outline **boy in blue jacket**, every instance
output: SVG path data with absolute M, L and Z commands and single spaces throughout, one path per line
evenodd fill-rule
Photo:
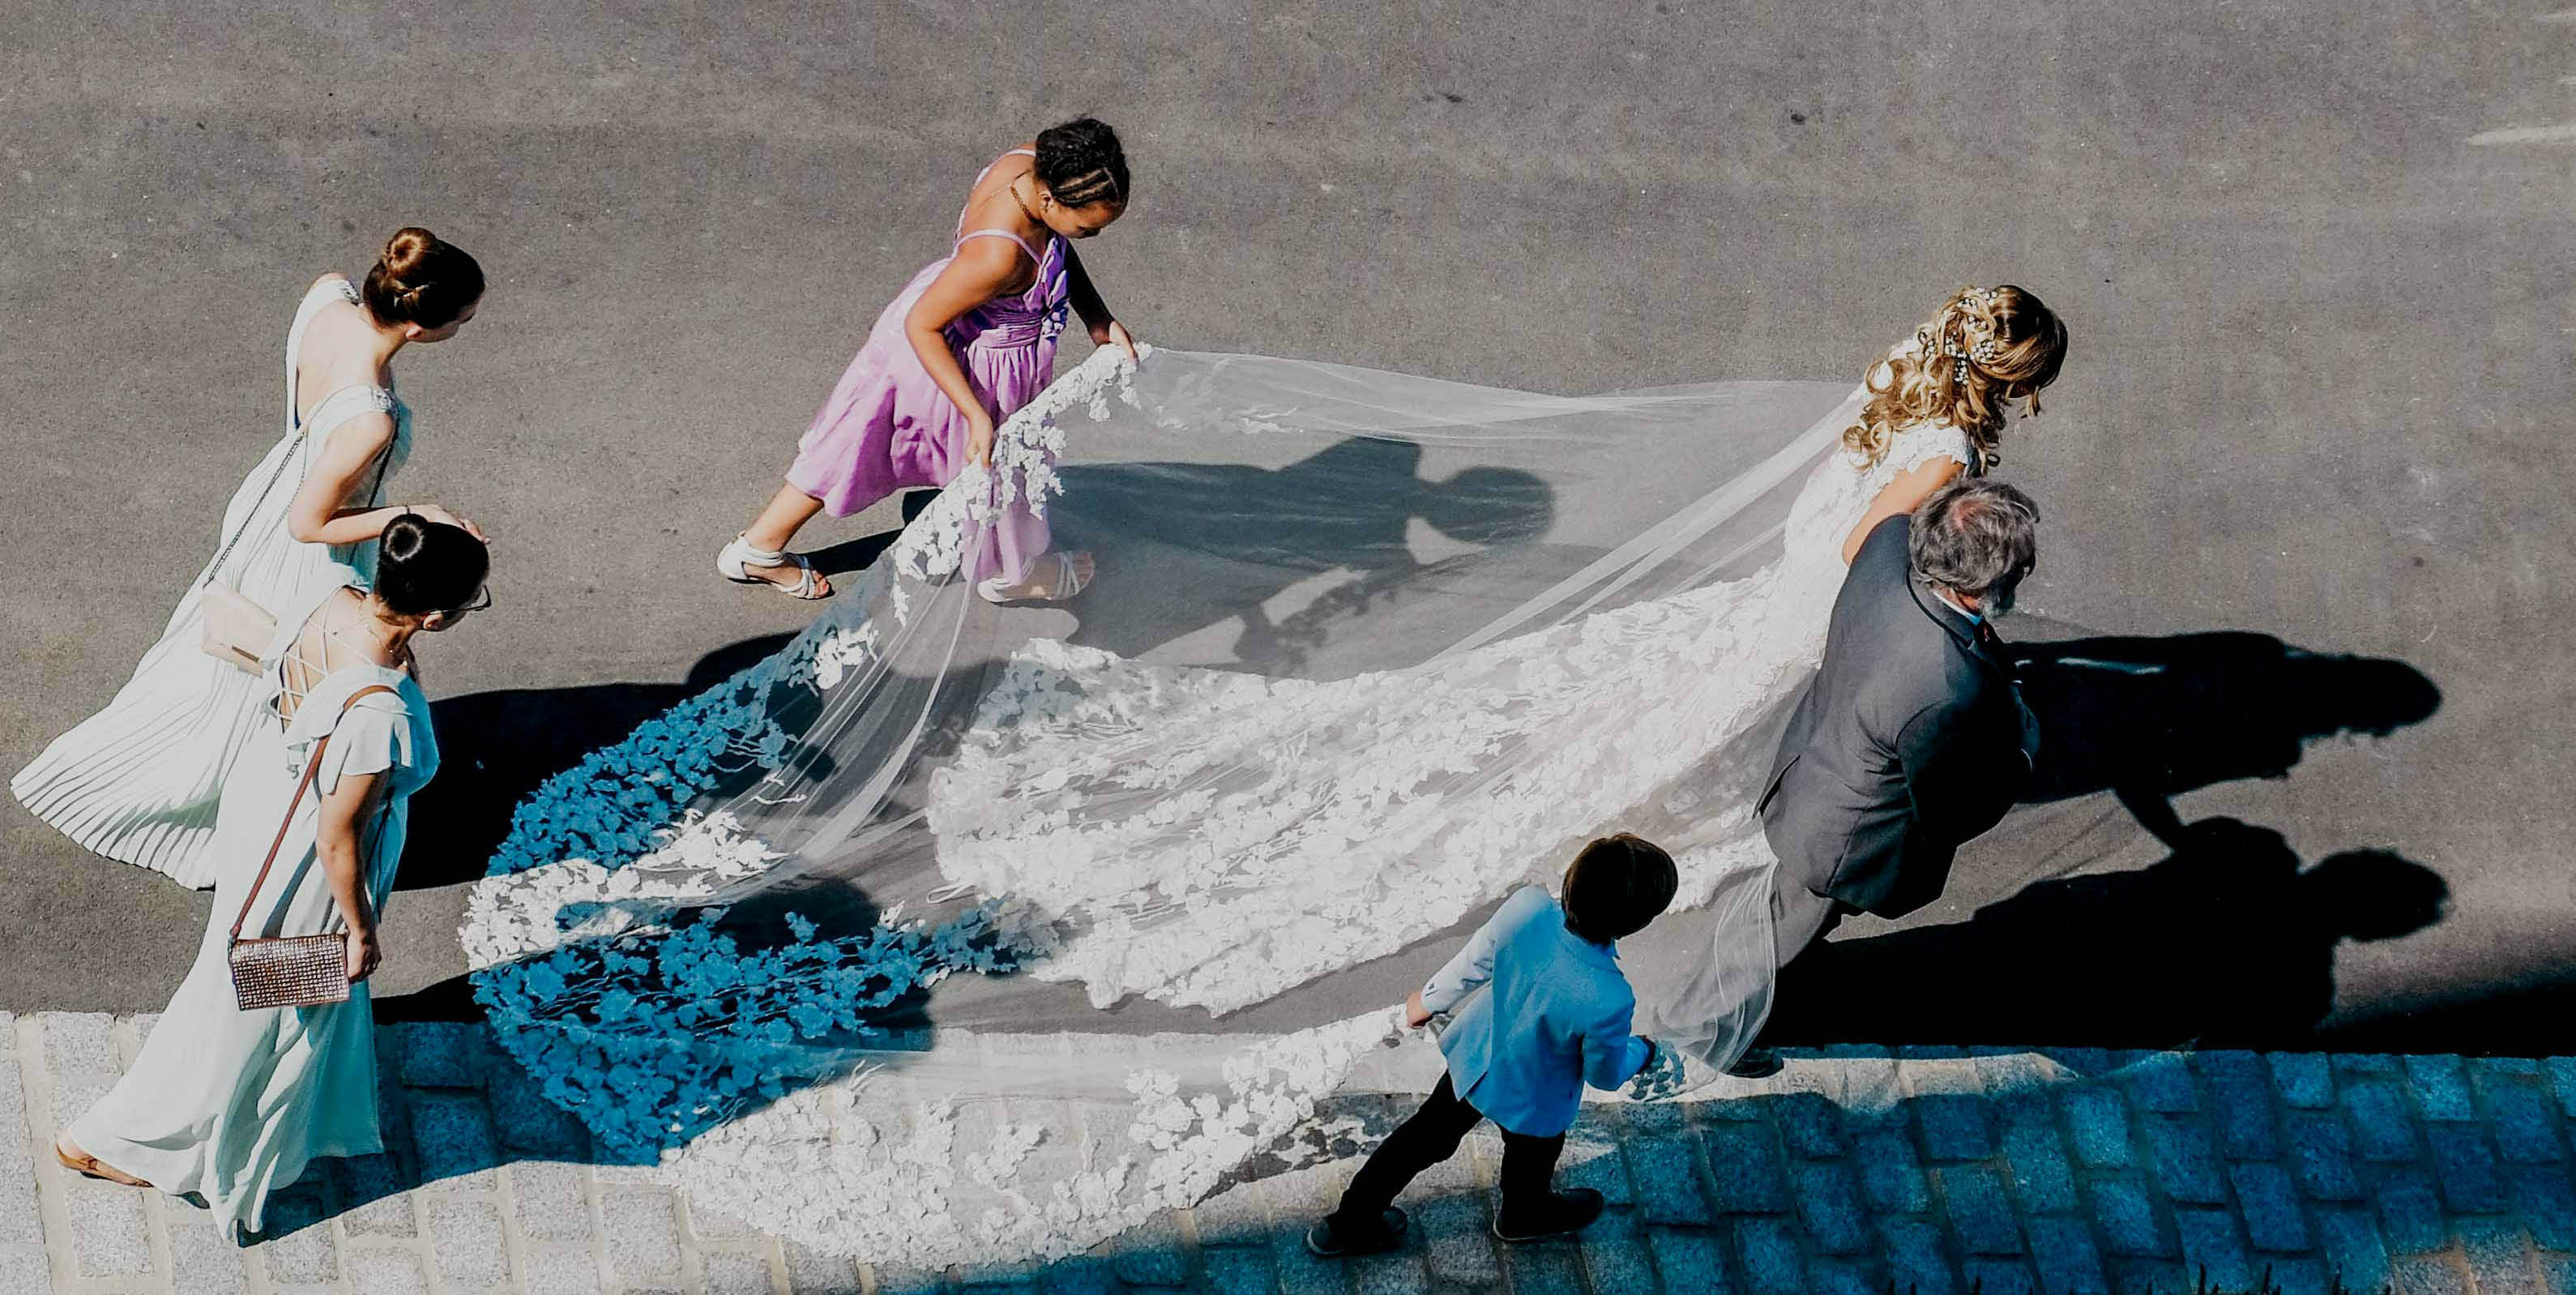
M 1641 1074 L 1656 1058 L 1652 1041 L 1631 1034 L 1635 997 L 1616 961 L 1615 941 L 1644 928 L 1670 904 L 1678 887 L 1675 865 L 1665 850 L 1624 832 L 1587 844 L 1564 874 L 1562 905 L 1536 885 L 1521 888 L 1406 1005 L 1408 1023 L 1418 1027 L 1440 1012 L 1456 1012 L 1440 1040 L 1447 1071 L 1427 1101 L 1368 1158 L 1333 1213 L 1308 1234 L 1309 1249 L 1328 1257 L 1374 1253 L 1401 1244 L 1409 1218 L 1391 1201 L 1418 1173 L 1454 1154 L 1465 1136 L 1483 1118 L 1502 1129 L 1501 1202 L 1492 1230 L 1504 1242 L 1530 1242 L 1577 1232 L 1600 1216 L 1603 1198 L 1591 1189 L 1553 1191 L 1552 1175 L 1586 1083 L 1614 1090 Z

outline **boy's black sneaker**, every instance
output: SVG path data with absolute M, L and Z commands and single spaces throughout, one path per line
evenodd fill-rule
M 1594 1222 L 1603 1212 L 1605 1202 L 1601 1192 L 1588 1188 L 1575 1188 L 1567 1191 L 1551 1193 L 1550 1203 L 1520 1216 L 1507 1211 L 1499 1212 L 1491 1229 L 1494 1236 L 1505 1242 L 1517 1244 L 1541 1241 L 1576 1233 Z
M 1305 1239 L 1309 1250 L 1318 1256 L 1330 1258 L 1374 1254 L 1397 1248 L 1404 1241 L 1409 1225 L 1409 1218 L 1404 1210 L 1390 1205 L 1380 1213 L 1377 1228 L 1364 1235 L 1353 1235 L 1351 1231 L 1335 1227 L 1332 1216 L 1311 1228 Z

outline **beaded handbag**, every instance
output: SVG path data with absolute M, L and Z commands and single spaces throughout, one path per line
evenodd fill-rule
M 242 1011 L 324 1005 L 346 1001 L 350 995 L 346 931 L 300 936 L 242 939 L 241 932 L 276 859 L 303 797 L 312 786 L 329 740 L 327 735 L 315 743 L 298 786 L 260 870 L 229 933 L 228 956 L 237 1005 Z M 376 684 L 353 693 L 341 709 L 342 718 L 361 699 L 373 693 L 395 693 L 392 688 Z

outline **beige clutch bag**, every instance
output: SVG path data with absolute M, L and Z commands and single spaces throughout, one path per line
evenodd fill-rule
M 300 430 L 296 444 L 283 455 L 240 525 L 218 552 L 199 595 L 202 615 L 201 647 L 209 656 L 248 673 L 258 673 L 260 655 L 270 643 L 277 627 L 274 614 L 216 577 L 289 464 L 297 459 L 303 436 Z
M 277 626 L 275 614 L 216 577 L 289 463 L 297 457 L 293 448 L 282 458 L 251 509 L 209 567 L 207 580 L 200 592 L 202 618 L 201 649 L 209 655 L 247 673 L 257 674 L 261 656 L 273 639 Z M 371 508 L 381 497 L 383 481 L 391 446 L 379 460 L 375 484 L 371 491 Z
M 201 648 L 208 654 L 247 673 L 258 673 L 261 654 L 273 639 L 278 625 L 274 614 L 223 582 L 210 580 L 200 591 L 202 622 Z

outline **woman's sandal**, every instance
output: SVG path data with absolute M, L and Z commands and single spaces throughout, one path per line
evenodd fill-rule
M 114 1169 L 85 1152 L 75 1155 L 67 1149 L 59 1135 L 53 1145 L 59 1163 L 64 1167 L 87 1177 L 133 1187 L 149 1188 L 152 1184 Z
M 1090 582 L 1081 576 L 1071 553 L 1059 549 L 1048 556 L 1056 558 L 1059 577 L 1052 594 L 1046 596 L 1006 593 L 1011 586 L 997 576 L 978 582 L 975 590 L 985 600 L 999 606 L 1043 605 L 1068 602 L 1079 595 Z
M 739 536 L 725 546 L 716 559 L 716 570 L 725 578 L 735 583 L 770 585 L 788 596 L 801 600 L 816 600 L 829 597 L 832 591 L 821 587 L 822 581 L 808 559 L 800 554 L 762 550 L 749 545 L 745 536 Z M 775 568 L 792 565 L 802 572 L 799 581 L 791 586 L 749 574 L 751 568 Z

